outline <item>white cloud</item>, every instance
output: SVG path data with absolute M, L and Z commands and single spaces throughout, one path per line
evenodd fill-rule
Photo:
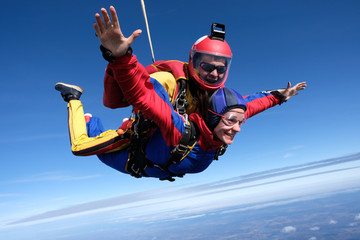
M 310 237 L 312 238 L 309 238 L 309 240 L 316 240 L 318 238 L 314 237 Z
M 2 193 L 1 195 L 0 193 L 0 198 L 4 198 L 15 197 L 23 196 L 23 194 L 8 193 Z
M 287 153 L 282 157 L 285 159 L 290 158 L 294 156 L 295 155 L 291 153 Z
M 333 159 L 266 171 L 204 184 L 187 186 L 179 189 L 169 188 L 156 189 L 124 195 L 117 197 L 87 202 L 80 204 L 36 214 L 12 221 L 7 226 L 15 226 L 19 224 L 34 224 L 44 221 L 52 221 L 57 219 L 117 210 L 123 214 L 115 220 L 126 221 L 130 218 L 136 221 L 157 221 L 193 217 L 200 217 L 205 213 L 223 208 L 233 208 L 229 212 L 263 208 L 275 205 L 281 205 L 302 200 L 321 198 L 328 194 L 344 192 L 344 186 L 359 190 L 360 177 L 358 173 L 359 166 L 349 165 L 348 161 L 359 161 L 359 156 L 348 159 Z M 78 180 L 97 176 L 74 177 L 54 172 L 35 176 L 31 180 L 63 181 Z M 297 231 L 294 227 L 288 226 L 282 231 Z M 340 167 L 331 166 L 339 163 L 348 165 Z M 336 224 L 336 220 L 331 220 L 328 224 Z M 161 208 L 161 214 L 158 213 Z
M 360 219 L 360 213 L 356 215 L 354 219 L 357 221 L 359 221 Z
M 296 228 L 292 226 L 287 226 L 283 228 L 282 231 L 283 233 L 287 233 L 296 232 Z
M 338 223 L 337 222 L 336 220 L 330 220 L 329 223 L 330 225 L 334 225 Z
M 287 152 L 289 153 L 285 153 L 283 156 L 283 160 L 284 159 L 290 158 L 295 156 L 295 154 L 291 152 Z M 296 146 L 289 147 L 291 148 L 286 151 L 295 151 L 304 147 L 302 145 L 298 145 Z
M 2 182 L 2 184 L 6 184 L 25 183 L 35 182 L 54 181 L 71 181 L 86 180 L 98 177 L 101 175 L 97 175 L 77 176 L 73 176 L 65 174 L 58 172 L 46 172 L 39 174 L 20 179 L 8 181 L 6 182 Z
M 305 146 L 299 145 L 291 147 L 291 150 L 297 150 L 302 148 Z
M 309 229 L 312 231 L 319 231 L 320 229 L 320 227 L 316 226 Z
M 198 218 L 206 216 L 206 214 L 201 214 L 197 215 L 191 216 L 176 218 L 178 219 L 174 219 L 175 221 L 179 220 L 183 220 L 192 219 Z

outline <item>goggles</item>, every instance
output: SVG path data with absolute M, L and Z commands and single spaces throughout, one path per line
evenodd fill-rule
M 237 123 L 239 123 L 239 127 L 241 127 L 245 122 L 246 121 L 244 117 L 242 120 L 240 120 L 233 114 L 228 115 L 230 116 L 223 116 L 222 119 L 223 123 L 227 126 L 231 127 L 235 125 Z
M 216 115 L 221 116 L 221 119 L 223 123 L 227 126 L 232 127 L 237 123 L 239 123 L 239 127 L 241 127 L 246 121 L 245 116 L 243 119 L 239 120 L 236 114 L 231 112 L 227 112 L 230 113 L 225 116 L 217 113 L 209 109 L 209 111 Z
M 200 65 L 201 68 L 207 72 L 211 72 L 216 69 L 218 73 L 218 74 L 222 74 L 226 72 L 227 68 L 227 66 L 216 66 L 212 64 L 204 62 L 201 62 Z

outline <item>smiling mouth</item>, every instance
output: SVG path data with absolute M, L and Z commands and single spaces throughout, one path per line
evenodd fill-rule
M 206 78 L 206 81 L 212 83 L 214 83 L 218 80 L 214 78 L 213 79 L 209 78 L 208 78 Z
M 226 135 L 233 138 L 235 137 L 235 134 L 225 133 L 225 135 Z

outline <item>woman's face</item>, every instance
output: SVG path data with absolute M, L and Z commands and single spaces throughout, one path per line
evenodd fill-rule
M 235 136 L 240 130 L 241 125 L 245 122 L 244 110 L 240 108 L 235 108 L 225 113 L 214 130 L 214 133 L 217 138 L 221 141 L 226 144 L 232 144 Z

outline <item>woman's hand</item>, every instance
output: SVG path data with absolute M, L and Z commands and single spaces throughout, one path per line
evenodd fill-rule
M 292 97 L 299 94 L 298 91 L 303 90 L 304 90 L 307 85 L 306 82 L 297 83 L 295 86 L 291 87 L 291 83 L 289 81 L 286 89 L 279 90 L 279 91 L 284 97 L 284 101 L 286 101 Z
M 131 36 L 127 38 L 122 34 L 118 20 L 115 8 L 111 5 L 110 8 L 111 20 L 105 8 L 101 8 L 102 19 L 99 13 L 95 14 L 96 23 L 93 24 L 94 28 L 99 39 L 102 45 L 107 49 L 111 51 L 114 57 L 119 57 L 125 55 L 127 51 L 135 39 L 141 34 L 142 30 L 139 29 L 133 32 Z

